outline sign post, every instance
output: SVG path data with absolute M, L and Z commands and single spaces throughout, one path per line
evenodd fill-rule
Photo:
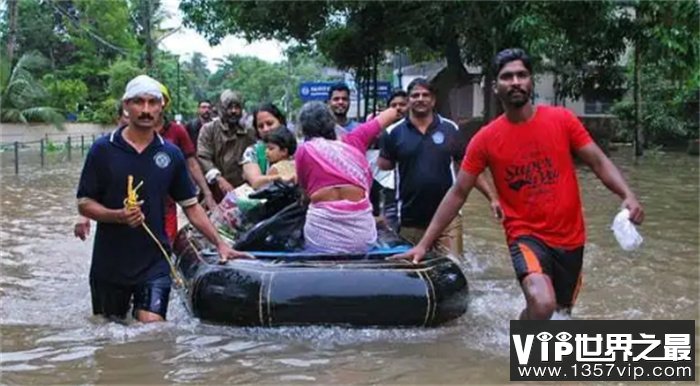
M 302 82 L 299 86 L 299 95 L 303 102 L 316 100 L 321 101 L 326 101 L 328 98 L 328 93 L 330 89 L 337 82 Z M 386 81 L 379 81 L 377 84 L 377 92 L 376 94 L 377 98 L 385 99 L 389 97 L 391 90 L 391 83 Z M 374 90 L 374 85 L 370 83 L 369 93 L 368 97 L 372 97 Z M 362 85 L 358 88 L 361 90 Z

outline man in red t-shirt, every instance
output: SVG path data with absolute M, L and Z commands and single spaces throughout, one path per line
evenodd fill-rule
M 163 138 L 177 146 L 182 152 L 186 160 L 189 173 L 192 178 L 203 193 L 205 203 L 207 208 L 211 209 L 216 206 L 212 193 L 206 181 L 196 156 L 196 149 L 190 138 L 186 128 L 175 121 L 170 121 L 166 119 L 165 112 L 170 102 L 170 97 L 167 89 L 163 84 L 162 89 L 164 100 L 164 105 L 160 124 L 156 130 Z M 171 243 L 174 241 L 178 229 L 176 204 L 172 199 L 166 200 L 165 223 L 166 233 Z
M 643 221 L 644 211 L 618 170 L 593 141 L 579 120 L 569 111 L 560 107 L 532 105 L 530 100 L 533 87 L 531 63 L 527 54 L 521 49 L 507 49 L 497 54 L 494 61 L 496 79 L 494 92 L 501 100 L 505 113 L 480 130 L 469 143 L 457 180 L 440 205 L 421 241 L 411 250 L 396 257 L 410 258 L 417 262 L 421 260 L 429 247 L 456 215 L 465 202 L 479 175 L 488 167 L 493 177 L 504 214 L 503 223 L 515 271 L 524 294 L 527 305 L 520 315 L 521 319 L 548 320 L 556 309 L 570 313 L 580 287 L 585 229 L 579 190 L 572 153 L 582 159 L 609 189 L 623 199 L 622 205 L 630 210 L 630 221 L 639 224 Z

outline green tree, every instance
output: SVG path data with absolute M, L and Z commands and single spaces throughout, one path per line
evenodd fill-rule
M 63 119 L 57 110 L 44 104 L 48 96 L 45 89 L 34 77 L 32 72 L 46 65 L 46 59 L 39 54 L 30 52 L 22 55 L 13 68 L 5 58 L 0 58 L 0 87 L 2 91 L 0 103 L 0 118 L 6 122 L 49 122 L 61 129 Z
M 17 26 L 15 36 L 14 58 L 17 58 L 26 52 L 36 51 L 50 60 L 52 68 L 65 63 L 71 56 L 73 50 L 68 41 L 65 31 L 55 20 L 55 11 L 48 2 L 40 2 L 36 0 L 19 0 L 14 2 L 16 6 L 17 17 L 20 21 Z M 10 16 L 8 12 L 4 12 L 0 26 L 0 39 L 3 45 L 8 44 Z
M 285 93 L 285 74 L 279 64 L 270 63 L 254 57 L 229 55 L 223 61 L 216 72 L 209 79 L 221 87 L 217 92 L 227 88 L 241 92 L 244 97 L 246 109 L 251 110 L 258 104 L 265 101 L 280 104 Z
M 300 1 L 280 2 L 258 1 L 233 2 L 225 1 L 191 0 L 183 0 L 179 5 L 184 14 L 184 24 L 195 29 L 208 38 L 211 44 L 217 44 L 228 35 L 238 35 L 243 36 L 250 41 L 257 39 L 276 39 L 285 41 L 292 39 L 302 42 L 307 42 L 313 39 L 315 33 L 325 28 L 327 17 L 336 10 L 329 1 Z
M 80 105 L 84 103 L 87 96 L 88 89 L 86 84 L 82 81 L 78 79 L 57 79 L 55 75 L 51 74 L 47 74 L 42 79 L 42 83 L 44 87 L 48 92 L 50 99 L 50 105 L 60 110 L 65 113 L 78 113 Z
M 303 103 L 299 95 L 298 88 L 302 82 L 311 81 L 326 81 L 330 78 L 323 74 L 323 68 L 329 65 L 322 55 L 316 52 L 310 52 L 307 50 L 298 50 L 290 49 L 287 53 L 287 60 L 283 62 L 279 65 L 283 71 L 287 73 L 283 81 L 285 88 L 284 106 L 288 114 L 300 109 Z
M 249 39 L 274 38 L 308 44 L 316 41 L 321 52 L 341 68 L 354 68 L 362 78 L 370 78 L 367 68 L 375 67 L 383 52 L 407 52 L 415 59 L 443 57 L 447 63 L 447 75 L 450 83 L 458 85 L 469 80 L 464 63 L 480 66 L 487 84 L 491 84 L 490 62 L 495 53 L 504 48 L 517 46 L 529 49 L 535 58 L 548 58 L 551 68 L 560 68 L 559 96 L 580 96 L 587 85 L 602 84 L 595 79 L 619 57 L 624 47 L 613 3 L 609 1 L 543 2 L 393 2 L 383 1 L 265 2 L 206 2 L 202 0 L 184 0 L 181 4 L 186 23 L 208 36 L 214 42 L 228 34 L 237 34 Z M 496 104 L 491 92 L 485 94 L 486 119 L 493 117 Z M 598 64 L 586 69 L 589 63 Z
M 185 74 L 185 80 L 187 87 L 192 93 L 195 100 L 206 99 L 208 98 L 208 79 L 211 74 L 207 67 L 207 61 L 203 54 L 195 52 L 189 61 L 182 63 L 182 69 Z
M 657 143 L 670 142 L 688 138 L 698 138 L 698 95 L 700 91 L 700 27 L 697 22 L 700 17 L 700 5 L 695 1 L 676 1 L 678 2 L 641 1 L 628 4 L 634 12 L 629 14 L 630 28 L 629 43 L 634 46 L 633 57 L 628 66 L 628 78 L 632 88 L 632 100 L 623 100 L 615 106 L 614 110 L 621 120 L 623 130 L 633 138 L 635 143 L 635 154 L 641 157 L 644 148 Z

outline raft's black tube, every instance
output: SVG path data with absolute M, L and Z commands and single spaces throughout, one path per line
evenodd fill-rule
M 457 318 L 467 310 L 467 282 L 460 268 L 451 260 L 445 257 L 430 255 L 420 264 L 415 265 L 405 261 L 388 261 L 383 258 L 364 259 L 360 256 L 309 256 L 308 260 L 284 261 L 280 259 L 236 260 L 223 265 L 216 264 L 217 254 L 199 250 L 196 240 L 191 240 L 186 232 L 181 232 L 175 245 L 179 266 L 186 280 L 193 313 L 201 319 L 210 322 L 248 326 L 266 326 L 320 324 L 338 324 L 364 326 L 432 326 Z

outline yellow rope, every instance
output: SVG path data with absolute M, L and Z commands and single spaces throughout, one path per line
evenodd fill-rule
M 154 241 L 161 251 L 163 256 L 169 265 L 172 277 L 176 285 L 184 289 L 184 280 L 178 272 L 172 259 L 156 236 L 153 233 L 144 221 L 141 225 Z M 127 181 L 127 196 L 124 201 L 125 208 L 130 209 L 139 206 L 137 191 L 143 184 L 142 180 L 134 189 L 133 184 L 133 176 L 129 174 Z

